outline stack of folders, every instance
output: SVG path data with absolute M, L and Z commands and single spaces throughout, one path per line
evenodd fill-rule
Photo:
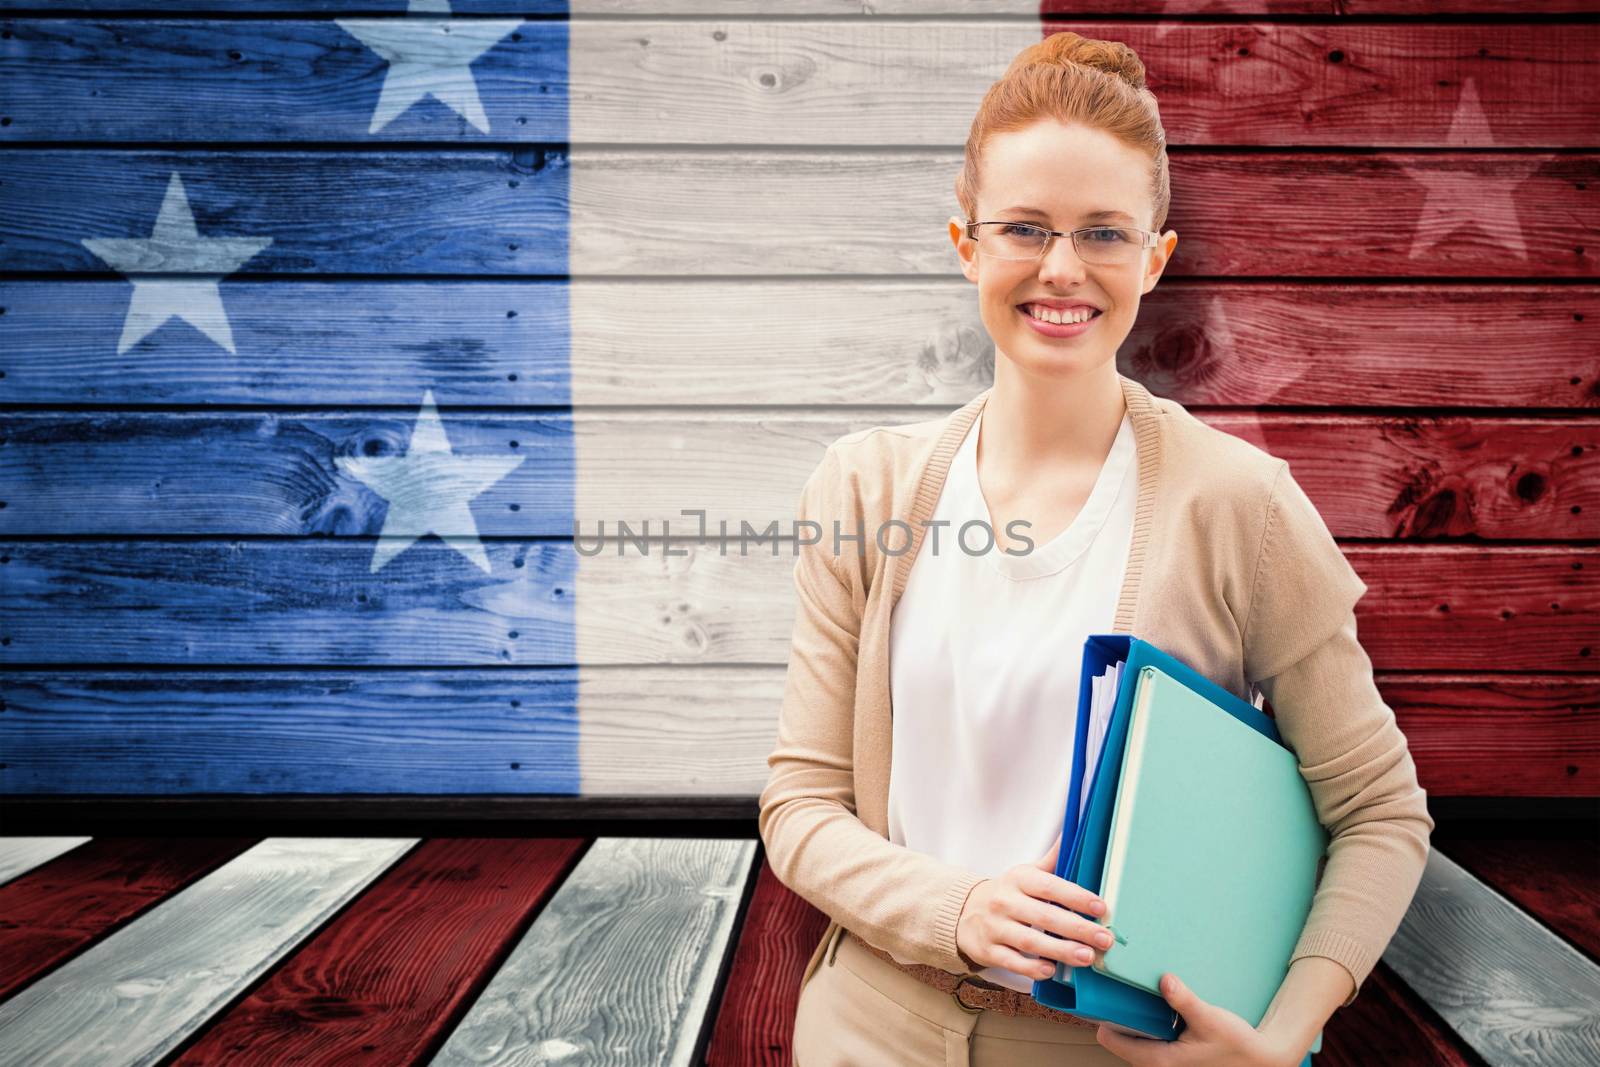
M 1176 972 L 1199 997 L 1258 1025 L 1282 981 L 1310 908 L 1328 841 L 1293 752 L 1283 745 L 1271 717 L 1154 645 L 1127 634 L 1092 635 L 1085 641 L 1073 762 L 1056 874 L 1103 897 L 1107 916 L 1083 916 L 1111 929 L 1115 941 L 1090 964 L 1073 969 L 1058 963 L 1055 977 L 1034 982 L 1035 1001 L 1140 1037 L 1176 1039 L 1183 1022 L 1158 991 L 1161 975 Z M 1321 1049 L 1320 1032 L 1310 1051 Z

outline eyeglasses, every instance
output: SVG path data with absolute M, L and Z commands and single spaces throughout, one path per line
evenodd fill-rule
M 1004 260 L 1037 260 L 1045 254 L 1054 238 L 1070 236 L 1077 255 L 1087 263 L 1108 266 L 1126 265 L 1137 261 L 1143 249 L 1157 243 L 1160 234 L 1136 228 L 1117 226 L 1093 226 L 1070 231 L 1057 231 L 1033 224 L 1007 221 L 991 221 L 977 222 L 969 220 L 966 225 L 967 236 L 978 243 L 980 252 L 992 258 Z

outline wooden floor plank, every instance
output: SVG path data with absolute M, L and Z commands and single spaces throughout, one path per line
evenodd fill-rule
M 1551 832 L 1558 827 L 1535 828 L 1517 825 L 1495 830 L 1478 830 L 1470 834 L 1451 834 L 1446 827 L 1437 828 L 1430 839 L 1438 849 L 1596 961 L 1600 963 L 1600 823 L 1586 822 L 1561 835 Z
M 1490 1065 L 1600 1063 L 1600 1029 L 1595 1026 L 1595 1005 L 1600 1003 L 1600 968 L 1446 855 L 1433 848 L 1414 901 L 1385 953 L 1384 962 Z
M 33 1067 L 86 1064 L 108 1067 L 152 1064 L 170 1051 L 415 844 L 415 839 L 273 838 L 260 843 L 0 1005 L 0 1064 Z
M 829 925 L 826 915 L 780 882 L 763 856 L 750 904 L 739 931 L 738 944 L 717 1010 L 716 1019 L 704 1063 L 708 1067 L 790 1067 L 796 1009 L 804 968 Z
M 46 972 L 253 845 L 257 838 L 142 838 L 98 837 L 32 870 L 0 888 L 0 1001 Z
M 609 1067 L 688 1065 L 695 1054 L 758 844 L 752 840 L 602 838 L 595 842 L 437 1056 L 435 1065 L 603 1064 Z
M 89 837 L 55 836 L 0 837 L 0 884 L 6 883 L 24 873 L 90 840 Z
M 214 1064 L 311 1067 L 367 1062 L 379 1051 L 384 1067 L 420 1063 L 440 1043 L 526 927 L 529 916 L 543 905 L 584 846 L 584 838 L 538 838 L 525 840 L 449 839 L 427 841 L 400 861 L 355 902 L 173 1061 L 173 1066 Z
M 1382 961 L 1371 972 L 1354 1004 L 1337 1010 L 1324 1029 L 1323 1050 L 1313 1057 L 1313 1067 L 1480 1067 L 1482 1061 L 1449 1028 L 1428 1005 L 1406 987 Z

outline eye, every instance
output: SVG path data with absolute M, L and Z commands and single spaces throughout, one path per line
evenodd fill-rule
M 1025 224 L 1006 224 L 1000 228 L 1001 235 L 1028 237 L 1041 235 L 1043 231 L 1036 227 Z
M 1092 241 L 1096 243 L 1118 243 L 1128 240 L 1127 236 L 1123 229 L 1111 227 L 1099 228 L 1087 231 L 1085 235 Z

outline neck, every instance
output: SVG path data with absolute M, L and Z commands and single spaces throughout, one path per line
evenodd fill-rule
M 1003 356 L 996 361 L 995 383 L 984 405 L 978 448 L 984 462 L 1008 470 L 1097 465 L 1105 461 L 1127 409 L 1114 358 L 1074 376 L 1029 377 Z

